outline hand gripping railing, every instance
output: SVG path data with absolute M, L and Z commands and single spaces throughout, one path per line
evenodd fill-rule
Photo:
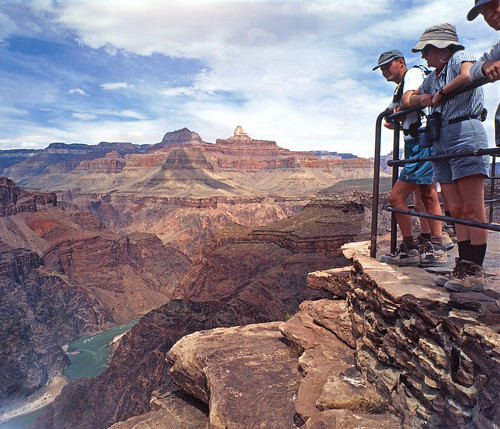
M 388 109 L 379 114 L 376 121 L 375 134 L 375 143 L 374 166 L 372 216 L 371 231 L 371 241 L 370 256 L 375 258 L 377 250 L 377 230 L 379 198 L 380 174 L 380 160 L 381 140 L 382 120 L 386 118 L 391 121 L 409 113 L 418 111 L 423 108 L 419 105 L 394 113 Z M 495 157 L 500 155 L 500 148 L 486 149 L 481 149 L 467 154 L 449 155 L 441 155 L 428 157 L 414 158 L 410 160 L 399 160 L 399 144 L 400 132 L 399 122 L 394 122 L 393 160 L 388 162 L 388 165 L 393 167 L 392 180 L 393 186 L 398 177 L 398 166 L 410 163 L 463 157 L 488 155 L 493 156 L 491 180 L 491 190 L 490 203 L 493 202 L 494 191 L 495 167 Z M 441 216 L 418 212 L 411 210 L 401 210 L 388 207 L 388 210 L 392 212 L 391 231 L 391 253 L 396 249 L 397 225 L 394 213 L 396 212 L 413 216 L 457 223 L 496 231 L 500 231 L 500 225 L 494 225 L 491 223 L 492 219 L 492 205 L 490 205 L 490 223 L 479 222 L 445 216 Z M 486 77 L 479 80 L 468 83 L 449 94 L 445 95 L 442 100 L 446 101 L 460 94 L 478 87 L 490 82 L 488 78 Z

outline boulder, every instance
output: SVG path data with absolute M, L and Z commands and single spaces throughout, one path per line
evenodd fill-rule
M 172 364 L 171 375 L 173 382 L 185 391 L 198 398 L 209 405 L 210 428 L 225 428 L 244 429 L 255 428 L 278 429 L 294 427 L 294 399 L 297 393 L 297 383 L 299 376 L 297 365 L 297 358 L 283 342 L 278 326 L 279 322 L 228 328 L 220 328 L 194 333 L 183 338 L 174 345 L 167 355 L 168 361 Z

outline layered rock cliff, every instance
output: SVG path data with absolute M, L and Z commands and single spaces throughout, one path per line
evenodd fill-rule
M 433 274 L 416 267 L 393 267 L 368 257 L 368 242 L 344 245 L 343 252 L 354 263 L 345 267 L 309 273 L 307 284 L 310 289 L 329 291 L 329 298 L 302 302 L 299 310 L 289 321 L 255 324 L 230 328 L 216 328 L 187 335 L 173 345 L 167 354 L 172 382 L 207 405 L 206 414 L 196 413 L 201 407 L 190 405 L 182 413 L 183 419 L 160 419 L 180 409 L 171 407 L 171 395 L 156 395 L 152 401 L 152 411 L 110 427 L 122 429 L 145 427 L 153 421 L 165 428 L 211 427 L 216 428 L 301 428 L 305 429 L 369 427 L 374 429 L 429 428 L 495 429 L 500 425 L 499 359 L 500 335 L 500 269 L 497 247 L 484 263 L 489 272 L 487 285 L 483 293 L 451 293 L 433 283 Z M 500 240 L 493 239 L 491 244 L 497 245 Z
M 69 362 L 61 346 L 72 340 L 137 318 L 168 300 L 175 284 L 187 271 L 191 262 L 184 254 L 163 244 L 157 237 L 146 233 L 116 234 L 106 229 L 98 218 L 68 205 L 58 206 L 55 194 L 25 191 L 19 188 L 10 179 L 0 178 L 0 284 L 2 288 L 0 299 L 0 363 L 2 375 L 0 386 L 0 400 L 4 405 L 7 400 L 23 398 L 44 385 L 50 376 L 61 372 Z
M 233 136 L 227 139 L 217 139 L 215 144 L 204 142 L 198 134 L 187 129 L 166 133 L 160 144 L 138 147 L 124 143 L 102 143 L 96 146 L 56 143 L 6 170 L 15 179 L 35 189 L 56 191 L 60 201 L 67 201 L 98 216 L 110 230 L 117 232 L 141 232 L 152 233 L 160 237 L 164 243 L 174 246 L 194 259 L 198 259 L 203 245 L 215 230 L 233 222 L 253 227 L 277 221 L 297 213 L 320 190 L 342 180 L 368 177 L 372 176 L 372 162 L 367 159 L 334 159 L 316 156 L 311 152 L 297 152 L 281 148 L 275 141 L 254 139 L 248 136 L 241 127 L 237 127 Z
M 131 193 L 139 192 L 143 195 L 167 194 L 178 196 L 233 196 L 274 194 L 285 195 L 312 194 L 340 179 L 368 177 L 372 175 L 372 161 L 365 159 L 326 159 L 316 156 L 311 152 L 296 152 L 279 147 L 275 141 L 252 139 L 238 126 L 230 139 L 217 139 L 215 144 L 204 142 L 197 133 L 184 129 L 166 134 L 161 143 L 151 146 L 139 146 L 123 143 L 102 143 L 96 146 L 56 143 L 19 163 L 12 165 L 3 172 L 27 187 L 55 191 L 78 189 L 88 193 L 104 193 L 108 192 Z M 205 180 L 205 186 L 192 189 L 186 184 L 172 188 L 168 178 L 175 179 L 181 170 L 199 170 Z M 224 186 L 214 186 L 209 181 L 221 182 Z M 185 180 L 191 179 L 189 172 L 184 172 Z M 168 182 L 159 187 L 159 178 Z
M 151 411 L 151 402 L 162 403 L 173 396 L 178 389 L 174 387 L 169 376 L 170 367 L 165 360 L 166 353 L 175 342 L 186 334 L 217 327 L 225 327 L 280 320 L 295 312 L 303 300 L 324 297 L 325 292 L 304 288 L 308 271 L 346 263 L 337 246 L 364 234 L 367 218 L 362 196 L 349 195 L 343 199 L 332 198 L 307 206 L 296 220 L 286 223 L 286 229 L 277 240 L 277 225 L 266 228 L 250 228 L 234 224 L 217 232 L 205 246 L 202 259 L 194 264 L 185 279 L 179 283 L 172 301 L 144 316 L 140 321 L 124 338 L 107 370 L 100 376 L 91 380 L 80 380 L 70 383 L 33 427 L 44 428 L 69 427 L 77 423 L 80 428 L 107 428 L 114 423 Z M 319 237 L 326 236 L 317 247 L 312 244 L 312 237 Z M 335 228 L 335 222 L 339 219 L 343 221 L 341 228 Z

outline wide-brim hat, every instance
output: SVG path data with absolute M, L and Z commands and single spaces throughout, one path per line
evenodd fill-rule
M 479 8 L 483 5 L 493 0 L 475 0 L 475 4 L 473 8 L 469 11 L 467 15 L 467 19 L 470 21 L 474 20 L 479 14 Z
M 381 54 L 378 60 L 378 65 L 372 69 L 373 71 L 382 66 L 386 64 L 387 64 L 395 59 L 400 58 L 404 58 L 403 54 L 398 50 L 391 50 L 385 52 Z
M 412 52 L 418 52 L 423 50 L 427 45 L 431 45 L 437 48 L 442 49 L 452 46 L 456 47 L 459 50 L 464 49 L 464 46 L 458 43 L 458 38 L 455 26 L 447 23 L 435 25 L 426 29 L 420 38 L 417 44 L 413 47 Z

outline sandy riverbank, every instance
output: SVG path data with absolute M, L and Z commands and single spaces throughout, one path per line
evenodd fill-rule
M 10 419 L 36 411 L 48 405 L 53 402 L 55 398 L 59 395 L 63 387 L 68 383 L 68 379 L 62 375 L 58 375 L 50 378 L 46 386 L 24 399 L 18 399 L 10 401 L 4 401 L 0 406 L 0 423 L 10 420 Z

